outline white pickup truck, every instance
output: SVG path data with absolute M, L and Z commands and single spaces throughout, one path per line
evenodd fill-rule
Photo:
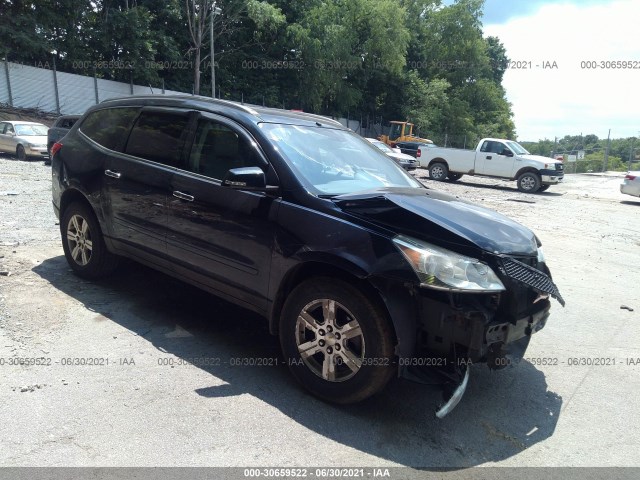
M 423 149 L 419 158 L 421 167 L 428 168 L 430 178 L 441 181 L 446 180 L 455 181 L 464 175 L 475 175 L 516 180 L 518 189 L 523 192 L 531 193 L 548 190 L 549 186 L 563 181 L 564 175 L 564 170 L 562 162 L 549 158 L 530 154 L 526 149 L 514 141 L 502 139 L 486 138 L 480 141 L 475 151 L 450 148 L 435 147 Z

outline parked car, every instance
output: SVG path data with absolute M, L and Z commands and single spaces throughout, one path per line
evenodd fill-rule
M 23 160 L 30 156 L 37 156 L 39 157 L 48 156 L 46 144 L 48 127 L 42 124 L 34 122 L 16 121 L 2 121 L 0 124 L 0 151 L 14 154 L 18 159 Z
M 640 197 L 640 171 L 630 171 L 624 178 L 623 182 L 620 186 L 621 193 L 629 195 L 636 196 Z
M 287 365 L 300 383 L 314 395 L 335 403 L 358 402 L 381 390 L 394 375 L 430 384 L 439 379 L 447 396 L 436 413 L 441 418 L 458 403 L 467 385 L 470 362 L 484 363 L 497 370 L 521 359 L 533 334 L 544 327 L 550 315 L 550 297 L 564 303 L 547 267 L 540 242 L 531 230 L 500 214 L 422 185 L 363 138 L 329 118 L 191 96 L 136 96 L 105 101 L 89 109 L 64 138 L 52 147 L 52 190 L 54 211 L 60 220 L 62 246 L 71 269 L 82 278 L 96 279 L 115 271 L 120 257 L 127 257 L 174 276 L 266 317 L 271 334 L 278 335 Z
M 45 164 L 50 164 L 50 153 L 53 144 L 65 136 L 70 129 L 80 117 L 80 115 L 63 115 L 58 118 L 52 127 L 49 128 L 47 136 L 48 137 L 47 144 L 47 148 L 49 153 L 49 157 L 45 160 Z
M 420 166 L 428 168 L 430 178 L 439 181 L 449 180 L 456 181 L 464 175 L 474 175 L 504 179 L 516 180 L 518 190 L 529 194 L 547 190 L 550 186 L 562 182 L 564 178 L 564 167 L 562 162 L 546 157 L 530 154 L 526 149 L 516 142 L 511 140 L 490 138 L 480 140 L 475 150 L 468 150 L 438 147 L 429 149 L 420 156 Z
M 424 151 L 428 149 L 437 147 L 437 145 L 430 143 L 404 141 L 402 142 L 397 142 L 396 145 L 400 150 L 401 152 L 412 156 L 415 158 L 420 159 Z
M 405 154 L 400 151 L 389 146 L 383 142 L 377 139 L 373 138 L 366 138 L 369 142 L 391 158 L 395 161 L 403 168 L 408 171 L 413 171 L 419 166 L 419 162 L 413 157 L 409 155 Z

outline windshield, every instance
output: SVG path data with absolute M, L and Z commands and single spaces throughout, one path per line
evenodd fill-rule
M 526 149 L 516 142 L 512 141 L 507 141 L 506 143 L 507 145 L 512 151 L 513 152 L 518 155 L 530 154 Z
M 389 134 L 389 138 L 390 140 L 394 140 L 401 136 L 402 134 L 402 129 L 403 125 L 401 124 L 396 124 L 392 123 L 391 125 L 391 129 Z
M 47 135 L 47 128 L 43 125 L 16 124 L 15 127 L 16 135 L 21 136 L 42 136 Z
M 405 187 L 420 188 L 421 184 L 408 174 L 391 159 L 361 137 L 350 131 L 318 127 L 311 127 L 262 123 L 261 127 L 267 136 L 277 147 L 286 160 L 304 181 L 323 196 L 332 196 L 388 187 Z

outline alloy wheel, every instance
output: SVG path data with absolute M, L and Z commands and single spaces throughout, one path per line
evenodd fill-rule
M 343 382 L 353 377 L 361 368 L 365 354 L 365 341 L 360 324 L 351 312 L 339 302 L 331 299 L 318 299 L 307 304 L 298 315 L 295 328 L 295 339 L 299 354 L 306 366 L 316 375 L 330 382 Z
M 86 219 L 81 216 L 76 214 L 70 218 L 67 228 L 67 239 L 70 253 L 74 261 L 81 266 L 86 266 L 91 259 L 93 247 L 90 228 Z

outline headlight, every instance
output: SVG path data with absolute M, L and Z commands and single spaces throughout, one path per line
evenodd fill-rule
M 495 292 L 504 291 L 505 287 L 490 267 L 476 259 L 462 255 L 453 252 L 404 235 L 398 235 L 393 240 L 396 245 L 410 264 L 418 276 L 422 286 L 443 290 L 452 290 L 486 292 Z
M 545 263 L 546 265 L 546 261 L 542 247 L 540 245 L 537 250 L 537 259 L 538 263 Z

